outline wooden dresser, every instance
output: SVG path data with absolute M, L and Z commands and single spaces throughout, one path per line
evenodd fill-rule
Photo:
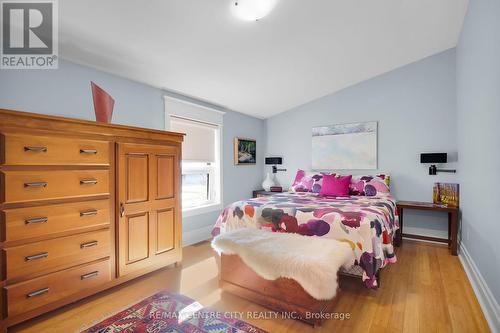
M 2 292 L 0 298 L 3 331 L 10 326 L 157 269 L 181 261 L 181 228 L 180 191 L 181 174 L 180 170 L 182 134 L 25 113 L 0 109 L 0 261 Z

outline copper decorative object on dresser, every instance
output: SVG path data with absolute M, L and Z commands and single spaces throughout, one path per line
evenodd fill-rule
M 96 117 L 96 121 L 106 123 L 111 123 L 114 105 L 115 101 L 107 92 L 93 82 L 91 82 L 91 86 L 93 98 L 94 108 Z
M 180 262 L 182 258 L 180 195 L 182 134 L 27 113 L 0 109 L 0 264 L 2 273 L 0 298 L 1 316 L 1 332 L 5 332 L 8 327 L 165 266 Z

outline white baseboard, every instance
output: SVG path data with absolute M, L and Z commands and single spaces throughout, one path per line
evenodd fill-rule
M 470 281 L 490 328 L 493 333 L 500 333 L 500 306 L 493 296 L 493 295 L 472 258 L 463 243 L 460 245 L 460 251 L 459 258 Z
M 200 228 L 186 232 L 183 233 L 182 246 L 187 246 L 206 240 L 210 239 L 212 237 L 211 233 L 213 228 L 213 225 L 212 225 Z

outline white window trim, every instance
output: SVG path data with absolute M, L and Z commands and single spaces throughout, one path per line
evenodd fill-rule
M 212 203 L 207 205 L 191 208 L 187 208 L 182 210 L 182 214 L 183 218 L 209 213 L 215 211 L 219 211 L 223 209 L 223 204 L 221 203 Z
M 223 120 L 224 112 L 203 102 L 197 103 L 191 99 L 187 100 L 180 97 L 163 94 L 164 101 L 165 123 L 165 130 L 170 130 L 170 123 L 171 117 L 183 118 L 189 120 L 204 122 L 215 125 L 218 127 L 219 136 L 216 155 L 219 156 L 219 160 L 216 161 L 219 167 L 217 176 L 220 184 L 219 202 L 215 203 L 210 203 L 206 205 L 197 207 L 182 209 L 182 214 L 183 218 L 204 214 L 215 211 L 220 211 L 223 207 L 223 190 L 224 186 L 223 181 Z M 169 110 L 167 104 L 169 100 L 181 103 L 182 107 L 177 110 Z

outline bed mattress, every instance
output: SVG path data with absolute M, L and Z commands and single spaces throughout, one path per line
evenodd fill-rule
M 314 237 L 326 237 L 348 243 L 352 250 L 354 271 L 361 272 L 364 284 L 369 288 L 377 287 L 377 281 L 376 277 L 379 270 L 388 264 L 397 262 L 393 244 L 393 240 L 399 227 L 395 199 L 389 194 L 377 196 L 323 197 L 313 193 L 306 193 L 290 192 L 236 202 L 226 207 L 220 215 L 212 232 L 214 236 L 229 231 L 244 228 L 256 228 L 273 232 L 294 233 Z

